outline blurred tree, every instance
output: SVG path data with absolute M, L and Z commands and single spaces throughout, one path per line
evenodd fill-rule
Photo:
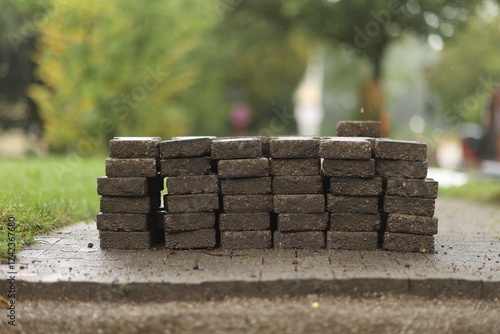
M 39 23 L 41 34 L 39 41 L 39 53 L 34 57 L 39 64 L 39 74 L 45 85 L 33 85 L 29 93 L 39 104 L 46 127 L 45 138 L 54 150 L 63 150 L 69 146 L 84 154 L 105 146 L 109 138 L 118 135 L 141 135 L 165 137 L 186 134 L 189 124 L 188 112 L 180 95 L 200 77 L 200 64 L 190 55 L 200 44 L 203 30 L 210 28 L 216 21 L 216 15 L 207 15 L 209 5 L 194 0 L 137 2 L 132 0 L 88 1 L 61 1 L 54 0 Z
M 495 89 L 499 88 L 500 82 L 500 31 L 500 17 L 498 10 L 486 11 L 482 8 L 477 16 L 469 20 L 465 29 L 452 40 L 443 51 L 438 65 L 429 74 L 429 79 L 433 87 L 439 95 L 443 114 L 443 118 L 446 124 L 454 126 L 464 121 L 468 122 L 483 123 L 483 119 L 487 106 L 490 102 Z

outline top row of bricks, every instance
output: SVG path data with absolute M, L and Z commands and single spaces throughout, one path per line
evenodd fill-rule
M 204 137 L 175 137 L 170 140 L 163 141 L 158 137 L 116 137 L 110 141 L 109 149 L 111 158 L 180 158 L 204 156 L 209 156 L 213 159 L 236 159 L 261 157 L 280 158 L 314 158 L 318 157 L 332 159 L 350 159 L 365 160 L 373 158 L 399 160 L 422 161 L 426 160 L 427 152 L 426 144 L 421 142 L 392 140 L 376 138 L 380 132 L 380 122 L 354 122 L 339 122 L 337 129 L 338 137 L 234 137 L 230 138 Z

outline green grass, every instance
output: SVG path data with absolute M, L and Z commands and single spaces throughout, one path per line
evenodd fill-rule
M 446 188 L 440 187 L 439 192 L 439 196 L 446 197 L 452 197 L 461 198 L 473 201 L 494 204 L 500 204 L 500 181 L 493 181 L 472 181 L 462 186 L 456 187 L 452 187 Z
M 0 160 L 0 168 L 1 172 L 0 185 L 1 192 L 0 197 L 0 259 L 5 261 L 8 253 L 8 241 L 9 237 L 8 222 L 9 217 L 14 217 L 17 224 L 14 238 L 17 252 L 33 241 L 36 236 L 71 223 L 94 218 L 99 208 L 99 198 L 96 192 L 96 178 L 104 174 L 105 157 L 84 158 L 76 160 L 65 156 L 50 156 L 42 158 L 4 159 Z

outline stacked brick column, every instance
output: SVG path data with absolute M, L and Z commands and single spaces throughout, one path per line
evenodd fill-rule
M 220 242 L 220 247 L 231 249 L 258 248 L 272 248 L 271 214 L 273 207 L 269 159 L 263 155 L 266 142 L 261 137 L 251 137 L 249 138 L 235 138 L 217 139 L 212 142 L 212 158 L 216 162 L 220 184 L 221 206 L 222 211 L 219 216 Z
M 438 183 L 431 179 L 426 179 L 427 173 L 427 148 L 425 144 L 420 142 L 391 140 L 392 139 L 376 139 L 374 153 L 377 160 L 377 172 L 384 180 L 384 196 L 382 210 L 384 214 L 384 222 L 382 230 L 384 232 L 383 248 L 387 250 L 415 252 L 434 252 L 434 239 L 433 235 L 437 233 L 438 219 L 433 217 L 438 190 Z
M 323 193 L 323 180 L 320 174 L 320 160 L 318 155 L 319 145 L 319 139 L 310 137 L 282 137 L 270 139 L 271 172 L 273 179 L 274 211 L 277 216 L 277 228 L 274 234 L 274 248 L 325 248 L 325 232 L 328 227 L 328 215 L 325 210 L 325 199 Z
M 165 234 L 165 247 L 175 249 L 202 248 L 211 248 L 217 245 L 217 232 L 216 228 L 217 218 L 216 213 L 219 209 L 218 191 L 219 191 L 217 175 L 212 167 L 210 153 L 212 137 L 180 137 L 160 142 L 161 170 L 161 176 L 167 178 L 167 193 L 164 197 L 164 206 L 166 211 L 163 215 L 163 223 Z
M 100 202 L 100 213 L 96 216 L 97 226 L 100 232 L 101 248 L 136 249 L 143 249 L 150 248 L 155 240 L 154 225 L 154 213 L 160 206 L 160 193 L 162 189 L 162 183 L 158 173 L 159 144 L 162 139 L 144 137 L 138 138 L 130 137 L 122 138 L 118 137 L 111 140 L 109 146 L 110 158 L 106 160 L 106 176 L 97 178 L 98 194 L 102 196 Z

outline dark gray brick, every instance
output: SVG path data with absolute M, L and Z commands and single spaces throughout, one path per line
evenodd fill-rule
M 411 197 L 385 196 L 384 197 L 383 210 L 387 213 L 395 213 L 411 215 L 424 216 L 432 217 L 434 215 L 435 205 L 435 199 Z
M 102 196 L 100 200 L 100 211 L 104 213 L 133 213 L 142 214 L 140 213 L 148 214 L 151 209 L 151 201 L 150 197 L 128 197 L 106 196 Z
M 408 141 L 396 140 L 384 138 L 376 139 L 374 150 L 375 157 L 381 159 L 401 160 L 418 161 L 425 161 L 427 158 L 427 145 L 422 142 L 412 141 Z
M 269 229 L 268 231 L 225 231 L 221 232 L 221 248 L 226 249 L 267 249 L 272 248 L 272 233 Z
M 320 175 L 320 158 L 307 158 L 305 159 L 270 159 L 271 175 L 296 176 Z
M 315 230 L 324 231 L 328 229 L 328 222 L 329 218 L 328 213 L 324 212 L 325 213 L 284 213 L 278 214 L 278 231 L 284 232 L 297 231 L 313 231 Z
M 224 195 L 241 195 L 268 194 L 272 194 L 272 186 L 271 177 L 257 177 L 253 178 L 239 178 L 221 179 L 219 180 L 220 184 L 221 194 Z
M 212 159 L 230 159 L 253 158 L 263 157 L 263 140 L 259 137 L 238 137 L 236 138 L 215 139 L 212 143 L 211 156 Z
M 325 199 L 323 194 L 302 194 L 298 195 L 297 194 L 293 195 L 274 195 L 274 212 L 279 213 L 318 213 L 325 212 Z
M 125 159 L 107 158 L 105 167 L 106 171 L 106 176 L 111 177 L 153 177 L 157 175 L 157 166 L 156 159 L 152 158 L 135 158 Z
M 319 154 L 320 158 L 337 159 L 369 160 L 372 156 L 372 144 L 367 140 L 345 137 L 331 137 L 329 138 L 321 138 L 319 146 Z
M 184 176 L 201 175 L 212 174 L 211 161 L 210 157 L 197 157 L 193 158 L 164 159 L 161 160 L 161 176 Z
M 427 175 L 428 167 L 427 161 L 416 161 L 394 160 L 376 160 L 376 174 L 385 178 L 390 177 L 406 178 L 417 179 L 425 179 Z
M 330 187 L 329 191 L 331 194 L 338 195 L 363 196 L 377 196 L 382 194 L 382 179 L 379 177 L 369 179 L 363 178 L 330 178 Z
M 220 178 L 227 178 L 258 177 L 269 176 L 270 171 L 269 158 L 255 158 L 253 159 L 240 159 L 220 160 L 217 162 L 218 170 L 218 174 Z
M 169 249 L 201 249 L 212 248 L 216 246 L 216 229 L 204 229 L 202 230 L 193 231 L 177 232 L 175 233 L 165 232 L 165 247 Z
M 219 190 L 218 179 L 216 175 L 197 175 L 195 176 L 186 176 L 170 177 L 167 179 L 167 183 L 168 193 L 172 195 L 194 194 L 213 193 L 217 193 Z
M 215 228 L 216 219 L 215 212 L 198 212 L 194 213 L 168 213 L 164 215 L 164 230 L 168 232 L 172 232 L 191 231 L 203 229 L 211 229 Z
M 265 230 L 269 230 L 271 226 L 270 221 L 270 212 L 264 212 L 256 213 L 252 212 L 250 213 L 221 213 L 219 216 L 219 227 L 221 231 L 244 231 Z
M 330 229 L 335 231 L 356 232 L 363 232 L 378 231 L 381 226 L 381 221 L 380 214 L 373 214 L 351 213 L 330 213 Z
M 327 248 L 332 249 L 359 250 L 376 250 L 378 247 L 378 232 L 354 232 L 332 231 L 327 231 Z
M 196 136 L 192 137 L 175 137 L 170 140 L 160 142 L 160 156 L 163 158 L 183 158 L 194 157 L 209 156 L 212 141 L 216 137 L 204 136 Z
M 325 248 L 325 231 L 312 231 L 290 232 L 283 232 L 275 231 L 274 233 L 273 242 L 274 248 L 291 249 L 314 249 Z
M 209 212 L 219 210 L 219 203 L 218 194 L 194 194 L 190 195 L 165 195 L 164 200 L 165 205 L 166 209 L 169 213 L 182 213 L 205 212 Z
M 431 253 L 431 254 L 435 252 L 435 246 L 434 237 L 429 235 L 423 235 L 409 234 L 386 232 L 384 234 L 384 238 L 383 247 L 385 250 L 401 252 L 412 252 Z
M 323 159 L 323 175 L 333 177 L 349 177 L 372 178 L 375 176 L 375 160 L 372 159 L 368 160 L 345 160 Z
M 141 231 L 145 231 L 149 230 L 152 224 L 148 214 L 116 214 L 102 213 L 97 213 L 96 220 L 97 229 L 103 231 L 122 231 L 126 232 Z
M 425 179 L 421 180 L 417 179 L 389 178 L 388 177 L 386 188 L 386 195 L 392 195 L 406 197 L 415 197 L 430 198 L 435 199 L 438 195 L 438 182 L 431 179 Z
M 381 137 L 381 123 L 378 121 L 340 121 L 337 125 L 337 135 L 344 137 Z
M 222 197 L 223 204 L 223 208 L 224 212 L 228 213 L 245 212 L 273 212 L 273 195 L 227 195 Z
M 109 151 L 110 157 L 115 158 L 159 158 L 159 144 L 162 138 L 158 137 L 114 137 L 109 143 Z
M 270 139 L 269 144 L 269 153 L 271 158 L 311 158 L 318 157 L 319 143 L 319 139 L 311 137 L 276 137 Z
M 340 196 L 329 194 L 327 196 L 327 211 L 331 212 L 348 213 L 378 213 L 378 197 L 370 196 Z
M 319 175 L 313 175 L 311 176 L 274 176 L 272 181 L 273 193 L 276 194 L 316 194 L 323 193 L 323 177 Z
M 97 177 L 97 192 L 99 195 L 112 196 L 144 196 L 148 195 L 148 184 L 146 178 L 136 178 L 132 177 L 126 178 L 112 178 L 103 176 L 105 177 Z
M 403 233 L 420 234 L 429 235 L 433 235 L 438 233 L 438 218 L 434 217 L 418 216 L 413 215 L 393 214 L 389 214 L 387 220 L 387 232 Z

